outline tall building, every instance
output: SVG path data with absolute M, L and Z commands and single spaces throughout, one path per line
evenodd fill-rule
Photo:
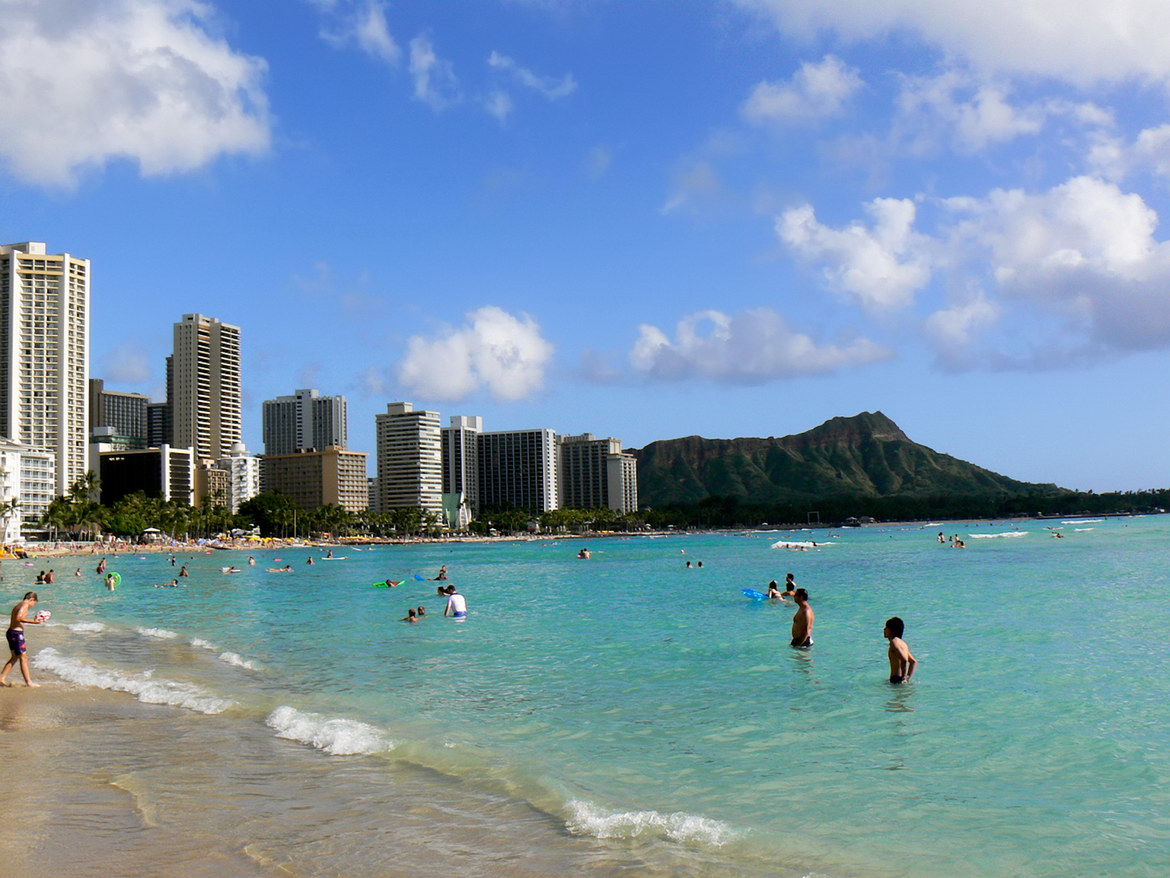
M 480 433 L 478 439 L 479 489 L 480 508 L 517 508 L 526 509 L 536 514 L 559 508 L 558 463 L 556 433 L 551 429 L 529 430 Z
M 173 421 L 173 446 L 180 448 L 192 448 L 196 461 L 221 459 L 229 455 L 235 443 L 242 441 L 241 376 L 240 328 L 200 314 L 187 314 L 174 327 L 174 354 L 168 372 L 168 400 Z
M 173 433 L 172 423 L 170 415 L 170 406 L 168 402 L 152 402 L 147 404 L 147 446 L 153 448 L 160 447 L 165 444 L 170 444 Z
M 308 449 L 321 449 L 332 446 L 347 449 L 347 402 L 345 396 L 321 397 L 316 389 L 298 389 L 294 395 L 280 397 L 263 402 L 263 438 L 266 455 L 280 455 Z
M 26 242 L 0 246 L 0 436 L 52 456 L 54 467 L 53 479 L 55 494 L 66 494 L 70 485 L 85 475 L 88 458 L 88 390 L 90 282 L 90 261 L 65 254 L 48 254 L 44 242 Z M 32 511 L 25 509 L 26 521 Z
M 473 514 L 479 511 L 479 468 L 478 441 L 483 429 L 483 417 L 451 416 L 450 426 L 442 429 L 442 484 L 444 493 L 461 495 L 462 503 Z
M 147 407 L 150 403 L 149 398 L 143 394 L 106 391 L 104 379 L 90 378 L 89 383 L 89 428 L 91 432 L 101 427 L 113 428 L 113 434 L 139 439 L 145 444 L 148 433 Z
M 242 442 L 236 444 L 229 456 L 218 461 L 217 466 L 228 473 L 227 501 L 232 513 L 238 513 L 240 505 L 260 493 L 261 473 L 260 458 L 249 453 Z
M 425 410 L 415 411 L 411 402 L 388 403 L 387 412 L 376 415 L 377 495 L 377 511 L 384 512 L 391 509 L 416 507 L 443 516 L 441 430 L 439 413 Z
M 368 504 L 367 456 L 365 452 L 355 452 L 331 446 L 323 449 L 309 449 L 282 455 L 265 455 L 261 462 L 261 482 L 264 492 L 282 494 L 304 509 L 314 510 L 324 505 L 338 505 L 350 512 L 366 511 Z
M 637 511 L 636 460 L 630 455 L 622 452 L 620 440 L 614 438 L 598 439 L 590 433 L 574 436 L 558 436 L 560 501 L 560 507 L 581 509 L 608 508 L 620 513 Z

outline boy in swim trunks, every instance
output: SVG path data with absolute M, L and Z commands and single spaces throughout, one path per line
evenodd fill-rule
M 891 617 L 885 624 L 883 634 L 889 641 L 888 657 L 890 662 L 890 684 L 899 684 L 909 681 L 916 669 L 917 663 L 908 646 L 902 638 L 904 631 L 904 621 L 898 617 Z
M 27 616 L 39 600 L 36 592 L 27 592 L 22 601 L 13 608 L 6 637 L 12 655 L 0 673 L 0 686 L 8 686 L 6 679 L 12 667 L 19 662 L 26 685 L 33 687 L 40 685 L 31 681 L 23 627 L 24 624 L 42 624 L 39 620 Z
M 794 648 L 807 649 L 813 645 L 812 633 L 815 620 L 815 613 L 809 603 L 807 591 L 803 588 L 797 588 L 794 593 L 794 598 L 799 607 L 794 617 L 792 627 L 792 639 L 790 645 Z

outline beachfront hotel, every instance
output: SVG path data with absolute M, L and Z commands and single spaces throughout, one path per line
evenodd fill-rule
M 349 512 L 362 512 L 368 508 L 367 453 L 351 451 L 335 446 L 329 446 L 321 449 L 301 449 L 288 454 L 272 455 L 266 453 L 261 460 L 261 488 L 266 493 L 277 493 L 285 496 L 304 510 L 314 510 L 324 505 L 337 505 Z
M 621 441 L 614 438 L 597 439 L 592 433 L 586 433 L 578 436 L 558 436 L 560 501 L 562 507 L 579 509 L 608 508 L 622 514 L 638 510 L 636 460 L 632 455 L 622 452 Z
M 177 448 L 192 448 L 196 461 L 213 461 L 228 457 L 236 443 L 242 442 L 241 375 L 240 327 L 200 314 L 187 314 L 173 327 L 174 351 L 167 370 L 168 407 L 172 422 L 170 444 Z
M 84 476 L 88 462 L 88 406 L 90 291 L 90 261 L 66 254 L 50 254 L 42 241 L 0 245 L 0 436 L 52 457 L 54 494 L 66 494 L 70 485 Z M 27 527 L 36 527 L 47 506 L 31 495 L 22 498 L 21 515 Z
M 442 449 L 440 414 L 434 411 L 415 410 L 411 402 L 396 402 L 387 405 L 387 412 L 375 415 L 377 480 L 375 512 L 384 512 L 398 508 L 420 508 L 441 517 L 444 515 Z
M 321 396 L 317 389 L 297 389 L 294 395 L 264 401 L 262 408 L 264 455 L 284 455 L 310 449 L 321 449 L 329 447 L 348 448 L 347 401 L 344 396 Z
M 526 509 L 536 514 L 560 508 L 556 433 L 551 429 L 537 429 L 480 433 L 478 444 L 479 466 L 479 497 L 481 508 L 517 508 Z

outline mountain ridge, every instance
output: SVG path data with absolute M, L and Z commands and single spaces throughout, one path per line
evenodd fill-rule
M 638 461 L 639 502 L 643 505 L 695 504 L 713 496 L 732 496 L 763 503 L 791 502 L 833 496 L 899 497 L 940 495 L 1020 495 L 1032 492 L 1061 490 L 1054 485 L 1039 485 L 1016 480 L 913 442 L 895 422 L 879 411 L 833 418 L 805 432 L 782 437 L 721 439 L 707 439 L 697 435 L 653 442 L 640 449 L 629 449 Z

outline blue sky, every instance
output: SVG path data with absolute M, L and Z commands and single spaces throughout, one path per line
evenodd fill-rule
M 917 441 L 1016 478 L 1100 491 L 1170 485 L 1162 449 L 1170 420 L 1162 395 L 1170 345 L 1170 146 L 1170 5 L 1160 0 L 1107 4 L 1094 0 L 711 0 L 704 2 L 573 0 L 0 0 L 5 26 L 0 36 L 0 242 L 36 240 L 93 261 L 91 370 L 112 388 L 161 396 L 172 323 L 197 311 L 244 327 L 246 440 L 261 451 L 260 402 L 308 386 L 349 397 L 351 448 L 373 452 L 373 415 L 400 398 L 444 414 L 483 414 L 488 429 L 541 428 L 619 436 L 628 447 L 677 436 L 781 436 L 806 430 L 831 417 L 881 409 Z

